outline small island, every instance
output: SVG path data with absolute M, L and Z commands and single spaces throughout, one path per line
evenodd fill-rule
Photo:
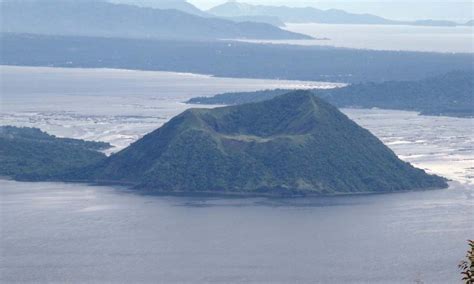
M 37 130 L 5 128 L 2 140 L 9 148 L 1 156 L 3 167 L 17 169 L 10 176 L 21 179 L 67 181 L 126 185 L 141 192 L 183 194 L 209 193 L 216 194 L 285 196 L 381 193 L 447 187 L 446 179 L 425 172 L 401 160 L 387 147 L 373 135 L 352 121 L 333 106 L 307 91 L 296 91 L 262 102 L 210 109 L 190 109 L 175 117 L 160 128 L 148 134 L 122 151 L 107 157 L 96 151 L 106 145 L 69 139 L 65 140 L 49 136 Z M 26 159 L 26 151 L 32 153 L 33 160 L 25 160 L 23 168 L 20 161 Z M 39 138 L 34 140 L 28 138 L 28 132 Z M 6 156 L 11 163 L 3 163 Z M 4 168 L 3 175 L 10 175 Z M 19 131 L 26 134 L 14 134 Z
M 97 181 L 113 181 L 133 184 L 135 188 L 152 192 L 193 193 L 200 192 L 234 194 L 267 194 L 271 195 L 316 194 L 325 195 L 363 193 L 392 192 L 419 189 L 447 187 L 445 179 L 424 172 L 399 159 L 393 152 L 368 131 L 357 125 L 334 107 L 306 91 L 297 91 L 262 102 L 212 109 L 190 109 L 174 118 L 162 127 L 147 135 L 122 151 L 103 161 L 90 171 L 88 178 Z

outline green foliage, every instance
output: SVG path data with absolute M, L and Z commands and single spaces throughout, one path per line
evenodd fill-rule
M 271 99 L 277 96 L 292 92 L 287 89 L 276 89 L 274 90 L 266 90 L 250 92 L 237 92 L 218 94 L 211 97 L 197 97 L 189 99 L 186 103 L 191 104 L 198 104 L 221 105 L 235 105 L 256 102 L 267 100 Z
M 326 92 L 314 92 L 318 95 L 326 99 L 333 104 L 340 107 L 347 107 L 352 106 L 356 107 L 369 108 L 375 107 L 389 109 L 411 110 L 420 112 L 427 115 L 441 115 L 465 117 L 470 117 L 474 116 L 474 72 L 452 72 L 447 74 L 415 82 L 386 82 L 378 84 L 357 84 L 349 87 L 336 90 L 330 90 Z
M 466 256 L 467 260 L 462 261 L 458 266 L 461 271 L 461 273 L 463 277 L 462 279 L 464 283 L 469 284 L 473 284 L 474 282 L 474 241 L 469 239 L 468 244 L 469 242 L 470 249 L 467 253 Z
M 214 192 L 237 193 L 293 194 L 303 194 L 307 193 L 324 194 L 387 192 L 447 186 L 443 178 L 429 175 L 398 159 L 396 155 L 365 129 L 361 128 L 332 106 L 307 92 L 299 91 L 264 102 L 213 109 L 191 109 L 174 118 L 161 128 L 147 135 L 126 149 L 112 156 L 93 171 L 92 179 L 133 183 L 142 189 L 173 192 Z
M 95 164 L 105 158 L 105 155 L 96 151 L 109 148 L 110 144 L 101 142 L 94 142 L 65 138 L 57 138 L 39 130 L 34 128 L 20 128 L 9 126 L 0 126 L 0 175 L 14 178 L 20 180 L 44 180 L 51 179 L 63 173 L 70 172 L 89 165 Z
M 419 81 L 392 81 L 380 83 L 353 84 L 347 87 L 327 90 L 312 90 L 314 94 L 339 107 L 379 108 L 418 111 L 425 115 L 442 115 L 460 117 L 474 117 L 474 73 L 458 71 Z M 291 91 L 278 89 L 252 92 L 218 94 L 212 97 L 202 97 L 190 99 L 187 103 L 200 104 L 219 104 L 233 105 L 267 100 Z
M 350 120 L 335 108 L 309 92 L 299 91 L 262 102 L 214 109 L 190 109 L 172 119 L 162 127 L 147 135 L 122 151 L 107 158 L 96 150 L 106 148 L 108 144 L 69 139 L 56 138 L 37 129 L 8 127 L 0 127 L 0 174 L 22 180 L 55 180 L 124 183 L 145 190 L 168 192 L 211 192 L 291 195 L 300 194 L 338 194 L 400 191 L 414 189 L 445 187 L 446 183 L 442 177 L 432 176 L 398 159 L 395 154 L 374 136 Z

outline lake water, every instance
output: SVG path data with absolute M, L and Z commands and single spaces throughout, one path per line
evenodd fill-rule
M 344 109 L 346 114 L 380 138 L 402 158 L 430 171 L 453 179 L 450 189 L 396 194 L 298 199 L 145 196 L 119 188 L 57 183 L 24 183 L 0 180 L 0 282 L 113 283 L 349 283 L 456 283 L 459 278 L 457 263 L 463 259 L 467 246 L 466 240 L 474 237 L 474 146 L 473 119 L 418 116 L 415 112 Z M 217 92 L 251 90 L 279 87 L 336 87 L 332 83 L 228 79 L 189 74 L 109 70 L 2 67 L 0 125 L 34 126 L 60 136 L 108 141 L 114 144 L 117 151 L 191 106 L 180 102 L 197 95 L 211 95 Z
M 286 28 L 291 31 L 307 34 L 320 39 L 326 38 L 327 40 L 278 41 L 266 41 L 264 42 L 285 43 L 303 45 L 325 45 L 349 48 L 381 50 L 427 51 L 432 52 L 465 53 L 470 53 L 474 52 L 474 27 L 463 26 L 453 27 L 404 26 L 402 25 L 354 25 L 332 24 L 297 24 L 289 23 Z
M 467 246 L 466 239 L 474 237 L 474 200 L 472 190 L 460 185 L 453 185 L 451 189 L 397 194 L 347 197 L 298 199 L 294 200 L 259 198 L 213 198 L 142 196 L 114 188 L 55 183 L 22 183 L 0 180 L 1 234 L 0 282 L 113 283 L 417 283 L 458 283 L 459 275 L 457 264 L 464 256 Z

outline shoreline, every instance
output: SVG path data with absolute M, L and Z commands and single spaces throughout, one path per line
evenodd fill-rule
M 72 72 L 88 72 L 92 71 L 101 72 L 113 72 L 122 75 L 127 75 L 141 73 L 141 75 L 155 76 L 160 75 L 171 75 L 207 79 L 235 79 L 242 80 L 267 81 L 277 82 L 283 85 L 288 85 L 297 89 L 298 85 L 302 85 L 301 88 L 313 88 L 317 89 L 319 84 L 330 84 L 335 86 L 333 87 L 342 87 L 348 85 L 348 83 L 332 81 L 319 81 L 309 80 L 287 79 L 263 77 L 233 77 L 211 74 L 184 72 L 165 70 L 136 69 L 122 68 L 96 67 L 74 66 L 68 66 L 24 65 L 4 64 L 0 64 L 0 73 L 7 69 L 16 71 L 22 69 L 26 69 L 36 71 L 40 74 L 42 70 L 52 70 Z
M 54 183 L 61 184 L 82 185 L 94 187 L 106 187 L 125 192 L 144 196 L 181 197 L 216 197 L 237 199 L 254 198 L 287 199 L 316 198 L 324 198 L 347 197 L 364 196 L 407 193 L 414 192 L 421 192 L 439 190 L 448 190 L 453 187 L 453 184 L 469 185 L 457 181 L 447 180 L 447 187 L 440 187 L 420 188 L 386 192 L 363 192 L 341 193 L 323 194 L 307 192 L 296 192 L 293 194 L 281 194 L 242 192 L 227 192 L 223 191 L 219 192 L 211 191 L 197 191 L 193 192 L 187 191 L 167 191 L 144 189 L 134 189 L 133 187 L 137 185 L 136 183 L 116 182 L 96 182 L 75 180 L 65 181 L 46 180 L 38 181 L 17 180 L 13 178 L 0 176 L 0 181 L 7 181 L 23 183 Z

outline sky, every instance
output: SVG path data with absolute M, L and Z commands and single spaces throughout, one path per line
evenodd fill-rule
M 274 5 L 282 5 L 299 7 L 304 6 L 311 6 L 322 9 L 329 9 L 334 8 L 356 13 L 369 13 L 392 19 L 403 20 L 428 19 L 466 21 L 474 18 L 473 12 L 474 6 L 473 1 L 446 0 L 442 1 L 424 0 L 367 0 L 363 1 L 351 0 L 343 0 L 331 1 L 325 0 L 321 1 L 315 0 L 312 1 L 308 0 L 240 0 L 238 1 L 251 4 Z M 187 0 L 202 9 L 208 9 L 214 6 L 226 2 L 226 0 Z

